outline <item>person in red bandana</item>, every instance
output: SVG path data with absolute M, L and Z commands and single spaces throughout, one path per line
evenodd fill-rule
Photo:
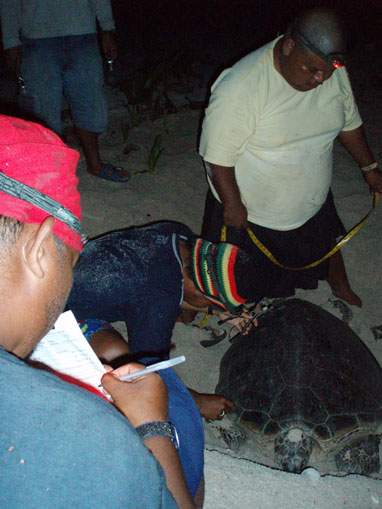
M 120 381 L 118 376 L 141 369 L 141 365 L 131 364 L 102 377 L 102 386 L 112 396 L 113 404 L 73 383 L 69 383 L 53 373 L 32 367 L 25 362 L 36 344 L 52 327 L 63 308 L 72 283 L 72 271 L 81 250 L 81 209 L 75 173 L 79 154 L 68 147 L 53 133 L 39 125 L 10 117 L 0 116 L 0 294 L 0 439 L 2 446 L 0 454 L 1 483 L 0 507 L 20 508 L 31 503 L 37 507 L 125 507 L 195 507 L 185 479 L 177 451 L 174 427 L 168 422 L 168 395 L 166 386 L 157 374 L 151 374 L 129 383 Z M 194 465 L 201 478 L 203 465 Z

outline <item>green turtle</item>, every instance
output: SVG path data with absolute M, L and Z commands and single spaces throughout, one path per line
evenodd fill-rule
M 227 351 L 221 360 L 219 381 L 215 392 L 235 401 L 236 409 L 221 422 L 208 423 L 215 438 L 244 457 L 284 470 L 297 473 L 308 467 L 316 468 L 320 473 L 346 474 L 354 473 L 378 476 L 380 470 L 379 451 L 380 434 L 382 429 L 382 370 L 373 355 L 348 325 L 320 307 L 299 299 L 290 299 L 277 304 L 274 309 L 259 318 L 259 325 L 246 336 L 241 336 Z

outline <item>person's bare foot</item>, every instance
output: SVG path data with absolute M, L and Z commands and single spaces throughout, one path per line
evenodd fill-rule
M 327 281 L 331 287 L 333 294 L 340 299 L 353 306 L 362 307 L 362 301 L 352 290 L 347 276 L 341 251 L 337 251 L 330 259 L 328 276 L 327 277 Z
M 182 310 L 179 316 L 177 317 L 176 322 L 181 322 L 187 324 L 187 323 L 191 323 L 194 319 L 197 313 L 197 311 L 182 309 Z
M 350 287 L 344 287 L 336 289 L 332 287 L 332 291 L 333 295 L 340 299 L 344 301 L 348 304 L 352 306 L 362 307 L 362 300 L 352 291 Z
M 235 406 L 233 402 L 222 396 L 217 395 L 213 394 L 209 394 L 199 393 L 189 388 L 189 391 L 194 399 L 202 417 L 211 420 L 221 420 L 225 414 L 233 410 Z

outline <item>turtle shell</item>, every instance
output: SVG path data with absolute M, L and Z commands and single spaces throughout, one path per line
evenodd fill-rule
M 253 329 L 248 335 L 240 337 L 227 351 L 221 361 L 219 381 L 215 392 L 235 401 L 238 417 L 255 432 L 269 438 L 298 425 L 319 441 L 330 441 L 362 426 L 372 429 L 382 422 L 382 370 L 373 355 L 349 326 L 328 312 L 313 304 L 299 299 L 291 299 L 278 304 L 274 310 L 260 317 L 258 327 Z

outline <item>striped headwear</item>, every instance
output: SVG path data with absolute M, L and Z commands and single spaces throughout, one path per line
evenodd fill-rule
M 245 252 L 232 244 L 226 243 L 215 244 L 200 238 L 197 239 L 193 248 L 191 257 L 192 265 L 193 280 L 196 287 L 208 300 L 221 309 L 235 312 L 249 299 L 250 295 L 249 286 L 245 276 L 245 270 L 251 262 Z

